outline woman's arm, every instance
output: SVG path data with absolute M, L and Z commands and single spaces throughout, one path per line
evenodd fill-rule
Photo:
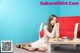
M 57 23 L 56 30 L 55 32 L 56 38 L 59 38 L 59 25 L 61 24 Z
M 47 26 L 44 26 L 44 34 L 48 36 L 49 38 L 53 38 L 55 34 L 56 30 L 56 28 L 57 24 L 55 24 L 53 29 L 51 33 L 47 30 Z

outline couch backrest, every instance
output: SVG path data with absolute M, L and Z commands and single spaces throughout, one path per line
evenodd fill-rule
M 63 31 L 73 31 L 74 34 L 74 32 L 75 24 L 78 23 L 80 23 L 80 16 L 72 16 L 70 17 L 60 17 L 56 20 L 60 23 L 60 32 Z M 80 32 L 80 28 L 78 28 L 78 37 L 80 34 L 79 35 Z M 71 34 L 71 36 L 72 36 L 72 35 Z
M 74 16 L 72 17 L 60 17 L 56 20 L 60 23 L 60 30 L 69 30 L 73 31 L 75 26 L 75 23 L 80 23 L 80 16 Z

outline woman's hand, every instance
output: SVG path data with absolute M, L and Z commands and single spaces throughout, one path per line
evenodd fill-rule
M 57 23 L 54 25 L 58 26 L 61 24 Z

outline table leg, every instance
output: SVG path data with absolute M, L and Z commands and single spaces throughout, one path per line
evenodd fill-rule
M 51 43 L 49 43 L 49 48 L 48 52 L 51 53 Z
M 80 44 L 77 44 L 76 47 L 77 50 L 80 50 Z

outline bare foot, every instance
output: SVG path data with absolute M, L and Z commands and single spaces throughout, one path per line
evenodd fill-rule
M 16 46 L 18 48 L 22 48 L 23 46 L 27 46 L 25 44 L 21 44 Z

